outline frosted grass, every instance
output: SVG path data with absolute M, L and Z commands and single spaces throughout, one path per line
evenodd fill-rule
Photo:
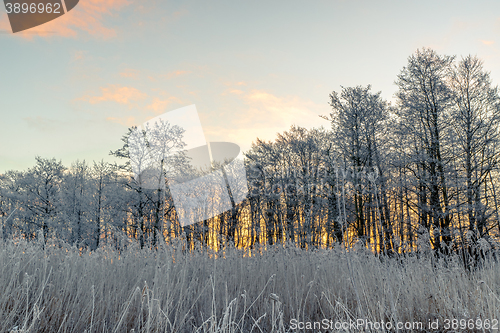
M 101 248 L 94 252 L 81 252 L 76 248 L 50 242 L 46 244 L 9 241 L 0 245 L 0 332 L 7 332 L 225 332 L 292 332 L 289 321 L 354 320 L 363 316 L 372 321 L 414 322 L 418 321 L 426 323 L 430 320 L 451 318 L 464 319 L 499 319 L 500 268 L 489 258 L 481 268 L 472 272 L 465 271 L 459 263 L 458 257 L 452 257 L 446 261 L 426 256 L 382 260 L 361 248 L 348 254 L 339 249 L 303 251 L 292 246 L 274 246 L 251 256 L 231 247 L 217 258 L 205 249 L 184 253 L 182 241 L 169 245 L 163 244 L 157 251 L 141 250 L 131 242 L 121 252 L 111 248 Z M 350 255 L 351 273 L 347 268 L 346 255 Z M 355 287 L 360 298 L 355 296 Z

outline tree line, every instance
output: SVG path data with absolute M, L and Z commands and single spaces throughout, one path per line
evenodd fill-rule
M 483 250 L 496 246 L 500 230 L 498 183 L 500 97 L 480 59 L 471 55 L 460 58 L 438 54 L 432 49 L 422 48 L 411 55 L 395 81 L 397 88 L 394 105 L 384 100 L 379 92 L 372 92 L 370 86 L 343 87 L 329 95 L 330 114 L 323 116 L 326 128 L 305 129 L 297 125 L 278 135 L 275 140 L 267 142 L 257 139 L 245 154 L 248 194 L 246 199 L 218 216 L 187 226 L 181 226 L 168 186 L 146 187 L 132 173 L 128 144 L 133 128 L 123 137 L 123 146 L 110 154 L 123 159 L 121 164 L 75 162 L 67 168 L 54 159 L 36 158 L 36 166 L 25 171 L 9 171 L 0 176 L 0 212 L 3 238 L 21 237 L 34 239 L 40 231 L 44 238 L 55 237 L 70 243 L 94 249 L 105 243 L 118 244 L 118 236 L 123 234 L 145 247 L 156 247 L 159 240 L 169 242 L 181 237 L 191 249 L 199 245 L 219 249 L 230 243 L 251 250 L 257 245 L 291 242 L 302 248 L 361 245 L 379 253 L 411 252 L 428 248 L 440 253 L 468 249 L 479 244 Z M 169 162 L 170 170 L 162 170 L 168 185 L 175 173 L 184 173 L 188 167 L 189 155 L 179 154 Z M 182 132 L 177 128 L 176 137 L 165 135 L 165 141 L 178 143 Z M 190 170 L 191 174 L 200 175 L 208 171 Z

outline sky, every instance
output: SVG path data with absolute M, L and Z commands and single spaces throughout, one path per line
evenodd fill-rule
M 464 56 L 471 54 L 481 58 L 495 85 L 500 84 L 500 1 L 404 1 L 334 1 L 253 1 L 81 0 L 75 8 L 56 20 L 13 35 L 4 6 L 0 5 L 0 173 L 10 170 L 25 170 L 35 164 L 35 156 L 60 159 L 67 167 L 76 160 L 115 161 L 108 152 L 120 148 L 128 127 L 137 126 L 158 115 L 192 104 L 196 105 L 207 141 L 224 141 L 236 143 L 246 152 L 256 139 L 271 140 L 292 125 L 330 128 L 329 122 L 318 116 L 330 113 L 329 94 L 344 87 L 371 84 L 373 92 L 381 91 L 383 98 L 394 103 L 395 80 L 408 59 L 418 48 L 429 47 L 444 55 Z

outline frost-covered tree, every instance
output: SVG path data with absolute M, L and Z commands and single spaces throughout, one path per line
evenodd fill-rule
M 460 172 L 461 182 L 458 189 L 465 198 L 465 208 L 458 207 L 466 213 L 468 221 L 468 229 L 476 232 L 482 237 L 487 231 L 487 222 L 490 216 L 496 212 L 497 207 L 487 207 L 485 203 L 490 195 L 487 186 L 493 171 L 498 167 L 500 149 L 499 144 L 500 101 L 497 88 L 492 86 L 489 73 L 484 70 L 482 61 L 476 57 L 468 55 L 450 69 L 449 76 L 449 85 L 453 93 L 453 106 L 451 116 L 451 123 L 456 140 L 456 156 L 455 161 Z
M 124 159 L 124 163 L 120 167 L 121 171 L 126 177 L 122 179 L 122 184 L 126 190 L 126 206 L 132 218 L 132 223 L 124 229 L 132 232 L 132 236 L 140 241 L 141 248 L 145 245 L 146 237 L 155 246 L 158 236 L 165 234 L 169 237 L 174 237 L 180 233 L 179 224 L 173 216 L 174 209 L 172 199 L 165 182 L 169 179 L 186 177 L 186 173 L 191 171 L 186 154 L 182 149 L 185 145 L 183 138 L 184 129 L 172 125 L 165 121 L 159 121 L 147 128 L 148 133 L 135 127 L 129 128 L 128 132 L 122 139 L 124 146 L 110 154 Z
M 44 238 L 47 239 L 50 229 L 55 225 L 60 213 L 59 208 L 59 202 L 61 185 L 65 169 L 61 161 L 56 161 L 56 159 L 45 159 L 40 157 L 36 157 L 36 165 L 23 174 L 20 178 L 15 181 L 18 183 L 18 196 L 21 210 L 20 215 L 22 216 L 24 224 L 24 233 L 26 237 L 33 238 L 38 230 L 42 229 Z
M 260 239 L 270 244 L 291 241 L 304 248 L 340 241 L 342 236 L 340 227 L 337 220 L 338 212 L 333 187 L 334 181 L 331 161 L 332 153 L 331 145 L 332 135 L 323 129 L 315 129 L 309 130 L 293 125 L 290 130 L 278 135 L 276 142 L 266 142 L 258 140 L 246 154 L 247 160 L 247 175 L 249 187 L 249 204 L 251 212 L 253 230 L 251 234 L 253 240 Z
M 68 237 L 71 244 L 75 243 L 83 245 L 89 245 L 85 243 L 89 238 L 91 232 L 89 223 L 90 203 L 93 193 L 90 182 L 90 171 L 88 166 L 85 161 L 76 161 L 71 166 L 64 174 L 61 186 L 59 205 L 59 210 L 61 214 L 59 218 L 61 226 L 57 229 L 63 229 L 64 224 L 68 230 Z
M 404 136 L 409 136 L 413 146 L 410 151 L 412 163 L 407 165 L 418 180 L 418 213 L 420 217 L 420 224 L 432 232 L 434 249 L 442 250 L 442 242 L 449 246 L 452 240 L 451 229 L 452 215 L 450 209 L 449 187 L 447 181 L 447 162 L 449 157 L 446 153 L 446 132 L 451 120 L 450 116 L 452 97 L 452 92 L 446 81 L 448 72 L 453 61 L 454 57 L 438 55 L 434 50 L 424 48 L 409 57 L 407 66 L 402 69 L 396 81 L 399 89 L 396 95 L 398 99 L 398 107 L 397 111 L 402 129 L 399 133 Z
M 333 112 L 326 119 L 331 121 L 334 135 L 334 143 L 339 154 L 337 163 L 341 164 L 343 168 L 351 170 L 349 173 L 353 188 L 352 212 L 354 216 L 353 226 L 358 238 L 367 241 L 378 238 L 378 246 L 381 251 L 391 250 L 393 241 L 392 230 L 390 224 L 390 214 L 387 196 L 387 178 L 386 162 L 383 157 L 387 139 L 387 124 L 389 116 L 389 108 L 387 102 L 380 97 L 381 92 L 371 93 L 371 86 L 343 87 L 340 93 L 334 91 L 330 96 L 330 104 Z

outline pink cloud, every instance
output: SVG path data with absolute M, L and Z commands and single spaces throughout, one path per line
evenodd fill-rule
M 106 101 L 113 101 L 120 104 L 128 104 L 132 101 L 142 100 L 146 98 L 147 94 L 144 93 L 135 88 L 131 87 L 125 87 L 118 85 L 111 85 L 108 87 L 100 87 L 102 94 L 99 96 L 84 96 L 79 100 L 85 100 L 92 104 L 95 104 Z
M 188 10 L 184 8 L 180 10 L 172 13 L 172 18 L 177 19 L 178 19 L 189 14 Z
M 482 40 L 480 41 L 485 45 L 491 45 L 495 43 L 494 41 Z
M 4 12 L 0 14 L 0 30 L 3 30 L 12 31 L 7 14 Z
M 181 76 L 186 75 L 191 73 L 191 71 L 181 70 L 177 70 L 166 74 L 160 75 L 159 74 L 159 78 L 165 79 L 169 79 Z
M 247 86 L 247 83 L 242 81 L 237 82 L 233 82 L 227 81 L 229 82 L 224 82 L 224 85 L 229 86 Z
M 80 50 L 75 52 L 74 53 L 72 59 L 72 61 L 76 61 L 83 60 L 85 58 L 85 54 L 86 52 Z
M 81 0 L 76 7 L 64 15 L 54 20 L 37 27 L 15 34 L 30 39 L 34 36 L 48 37 L 49 36 L 77 37 L 80 31 L 83 31 L 94 37 L 104 39 L 108 39 L 116 36 L 116 32 L 114 28 L 106 26 L 104 22 L 117 11 L 133 3 L 128 0 Z M 0 17 L 0 29 L 11 30 L 7 15 L 5 14 Z
M 271 103 L 271 104 L 275 104 L 280 103 L 282 99 L 277 97 L 277 96 L 271 94 L 264 91 L 253 90 L 251 93 L 246 96 L 246 99 L 251 101 L 264 103 L 268 105 Z
M 128 78 L 137 79 L 140 73 L 140 71 L 139 70 L 129 69 L 125 69 L 124 71 L 120 73 L 120 76 L 123 77 Z
M 175 103 L 182 104 L 181 100 L 176 97 L 172 96 L 165 100 L 162 100 L 158 98 L 154 98 L 153 102 L 149 105 L 148 104 L 147 109 L 152 110 L 156 113 L 158 114 L 163 112 L 166 110 L 167 106 L 173 103 Z

